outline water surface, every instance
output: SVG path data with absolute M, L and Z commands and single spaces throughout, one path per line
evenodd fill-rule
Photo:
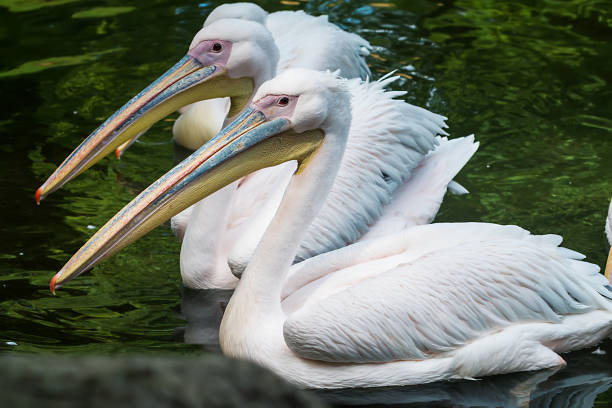
M 32 194 L 60 162 L 91 130 L 185 53 L 190 40 L 216 2 L 199 3 L 182 0 L 133 1 L 9 0 L 0 2 L 0 93 L 0 152 L 2 156 L 0 192 L 0 350 L 15 352 L 101 352 L 194 353 L 217 352 L 213 344 L 206 348 L 185 344 L 185 311 L 181 312 L 181 290 L 178 261 L 179 245 L 166 224 L 51 296 L 48 290 L 49 279 L 89 237 L 101 225 L 135 195 L 174 164 L 170 131 L 175 115 L 159 123 L 126 153 L 121 161 L 109 157 L 36 206 Z M 481 144 L 479 151 L 457 179 L 472 192 L 468 197 L 446 197 L 437 221 L 483 221 L 520 225 L 534 232 L 563 234 L 566 246 L 584 253 L 590 261 L 603 266 L 608 249 L 603 232 L 604 217 L 612 192 L 612 46 L 612 3 L 601 1 L 515 1 L 469 0 L 459 1 L 400 0 L 376 3 L 363 1 L 261 2 L 267 10 L 304 9 L 313 14 L 328 14 L 334 22 L 369 39 L 375 48 L 370 62 L 375 77 L 395 69 L 401 77 L 392 87 L 409 91 L 404 99 L 447 116 L 453 137 L 474 133 Z M 569 367 L 548 377 L 517 375 L 483 383 L 509 390 L 528 381 L 521 389 L 550 389 L 567 377 L 579 391 L 553 394 L 571 403 L 571 395 L 598 396 L 594 404 L 601 407 L 612 399 L 609 389 L 609 358 L 587 352 L 568 359 Z M 456 384 L 409 389 L 419 395 L 456 394 Z M 364 403 L 374 403 L 374 393 L 352 395 Z M 596 371 L 585 376 L 577 364 L 584 360 Z M 466 386 L 459 393 L 471 396 L 487 394 Z M 532 406 L 548 406 L 544 401 L 533 392 Z M 582 398 L 583 406 L 593 405 L 588 398 Z M 406 399 L 413 404 L 427 403 Z M 607 343 L 602 348 L 612 353 Z

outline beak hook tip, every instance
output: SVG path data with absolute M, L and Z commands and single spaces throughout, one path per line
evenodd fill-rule
M 49 285 L 51 293 L 54 295 L 56 294 L 55 292 L 55 288 L 57 276 L 57 275 L 58 274 L 54 275 L 50 282 L 50 285 Z
M 39 187 L 36 192 L 35 195 L 36 204 L 39 205 L 40 205 L 41 195 L 42 192 L 40 187 Z
M 119 148 L 116 148 L 115 150 L 115 154 L 117 159 L 120 160 L 121 158 L 122 153 Z

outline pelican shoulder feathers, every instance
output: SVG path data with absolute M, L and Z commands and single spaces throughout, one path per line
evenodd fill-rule
M 345 78 L 358 78 L 365 79 L 372 76 L 365 59 L 370 53 L 371 45 L 360 36 L 343 30 L 328 21 L 328 16 L 313 17 L 301 11 L 284 11 L 270 14 L 266 25 L 275 39 L 281 55 L 278 65 L 278 72 L 291 68 L 308 68 L 318 70 L 330 69 L 339 71 L 340 75 Z M 304 41 L 304 34 L 307 33 L 308 41 Z
M 403 92 L 384 90 L 396 77 L 388 77 L 374 82 L 361 82 L 357 79 L 346 81 L 351 97 L 352 117 L 346 149 L 334 185 L 317 217 L 310 227 L 298 250 L 297 261 L 355 242 L 382 215 L 385 206 L 391 202 L 395 190 L 409 179 L 413 170 L 437 144 L 436 135 L 445 134 L 445 118 L 397 99 Z
M 402 185 L 394 192 L 392 201 L 384 208 L 382 216 L 378 220 L 359 240 L 363 241 L 397 232 L 413 226 L 427 224 L 432 222 L 442 203 L 446 191 L 453 186 L 456 194 L 464 194 L 468 191 L 462 186 L 452 180 L 466 164 L 479 147 L 479 143 L 474 141 L 474 135 L 449 140 L 447 137 L 436 137 L 438 144 L 419 164 L 413 171 L 409 180 Z

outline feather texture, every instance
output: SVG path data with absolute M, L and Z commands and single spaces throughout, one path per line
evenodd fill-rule
M 371 46 L 368 41 L 355 34 L 347 32 L 330 23 L 326 15 L 315 17 L 301 11 L 284 11 L 271 13 L 266 20 L 266 26 L 272 34 L 280 51 L 280 57 L 277 67 L 278 73 L 290 68 L 308 68 L 317 70 L 334 69 L 339 70 L 341 76 L 347 78 L 358 78 L 365 79 L 372 76 L 365 60 L 370 53 Z M 306 42 L 304 38 L 306 32 L 308 37 Z
M 438 142 L 435 135 L 447 133 L 443 130 L 446 125 L 443 117 L 395 98 L 405 93 L 394 91 L 385 91 L 385 87 L 398 78 L 388 76 L 374 82 L 362 82 L 356 79 L 347 81 L 351 96 L 353 114 L 346 148 L 336 179 L 323 207 L 309 228 L 298 250 L 296 261 L 300 261 L 321 253 L 345 246 L 358 240 L 382 214 L 384 206 L 390 202 L 396 189 L 409 179 L 413 171 Z
M 373 277 L 366 278 L 350 287 L 301 309 L 289 317 L 284 325 L 284 336 L 289 348 L 301 357 L 331 362 L 385 362 L 397 360 L 419 360 L 457 349 L 482 336 L 518 323 L 541 322 L 559 323 L 565 315 L 584 313 L 598 309 L 612 311 L 612 303 L 602 295 L 611 295 L 605 287 L 606 281 L 595 266 L 566 257 L 568 253 L 556 247 L 557 240 L 525 234 L 521 239 L 503 237 L 505 232 L 502 228 L 498 238 L 485 241 L 469 241 L 444 248 L 445 224 L 437 224 L 439 249 Z M 350 304 L 350 317 L 345 312 Z
M 359 240 L 368 240 L 376 237 L 394 233 L 413 226 L 427 224 L 432 222 L 440 207 L 447 188 L 451 189 L 452 180 L 478 149 L 479 143 L 474 141 L 474 136 L 470 136 L 449 140 L 445 137 L 437 137 L 438 145 L 421 161 L 408 180 L 393 193 L 392 201 L 383 209 L 383 213 L 378 221 Z M 455 194 L 466 194 L 467 190 L 455 182 Z

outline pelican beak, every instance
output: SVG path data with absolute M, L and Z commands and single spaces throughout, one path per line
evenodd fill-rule
M 253 80 L 247 77 L 235 79 L 228 76 L 222 64 L 204 65 L 190 52 L 161 76 L 123 106 L 87 137 L 64 161 L 36 192 L 35 197 L 38 204 L 46 196 L 59 188 L 120 146 L 135 139 L 153 124 L 183 106 L 202 100 L 230 96 L 232 106 L 230 115 L 234 115 L 245 107 L 253 91 Z
M 605 269 L 605 276 L 612 285 L 612 279 L 611 275 L 612 271 L 612 248 L 611 246 L 609 253 Z
M 253 108 L 248 108 L 216 136 L 186 159 L 155 182 L 128 204 L 101 228 L 68 262 L 51 280 L 50 288 L 52 292 L 68 281 L 76 277 L 153 229 L 174 215 L 239 178 L 263 168 L 277 165 L 290 160 L 298 160 L 298 171 L 307 164 L 322 142 L 324 133 L 320 130 L 315 130 L 297 133 L 292 129 L 290 120 L 284 118 L 266 119 L 264 113 Z

